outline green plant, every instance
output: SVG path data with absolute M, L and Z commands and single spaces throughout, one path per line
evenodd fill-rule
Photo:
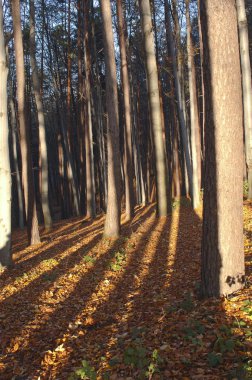
M 148 379 L 151 379 L 152 377 L 155 373 L 159 373 L 160 371 L 159 366 L 163 363 L 163 359 L 160 357 L 157 349 L 154 349 L 152 353 L 150 364 L 149 363 L 148 368 L 145 374 Z
M 125 350 L 124 355 L 124 363 L 140 370 L 143 370 L 148 366 L 149 362 L 147 358 L 147 352 L 146 348 L 141 345 L 131 345 Z
M 95 369 L 92 367 L 90 365 L 87 360 L 82 360 L 81 365 L 82 363 L 82 366 L 74 371 L 74 373 L 70 375 L 69 379 L 67 380 L 75 380 L 79 379 L 84 380 L 96 380 L 97 378 Z
M 243 307 L 241 307 L 241 310 L 245 312 L 248 316 L 252 316 L 252 301 L 250 300 L 245 300 L 243 303 Z
M 88 264 L 93 264 L 95 262 L 95 258 L 89 255 L 85 255 L 84 257 L 83 255 L 83 261 Z
M 114 254 L 114 257 L 112 263 L 110 265 L 110 269 L 114 271 L 119 271 L 121 270 L 126 258 L 126 255 L 123 249 L 120 250 Z

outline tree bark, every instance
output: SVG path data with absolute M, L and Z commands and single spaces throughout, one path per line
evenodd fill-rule
M 41 193 L 42 207 L 44 219 L 45 228 L 50 229 L 52 225 L 52 222 L 49 204 L 48 190 L 49 186 L 48 179 L 48 170 L 47 147 L 46 139 L 45 122 L 43 104 L 41 95 L 40 90 L 40 84 L 35 54 L 36 50 L 35 33 L 35 13 L 34 0 L 30 0 L 30 50 L 31 66 L 32 74 L 33 90 L 34 92 L 37 111 L 39 130 L 40 155 L 41 169 Z
M 7 96 L 7 83 L 8 71 L 6 57 L 3 24 L 3 15 L 2 0 L 0 0 L 0 84 L 1 82 L 0 91 L 0 197 L 1 201 L 0 214 L 0 268 L 8 266 L 12 264 L 11 245 L 11 174 L 8 137 L 9 135 L 8 125 Z
M 17 146 L 18 142 L 18 137 L 17 128 L 16 115 L 13 97 L 12 90 L 12 83 L 10 83 L 10 96 L 9 101 L 10 115 L 10 119 L 12 138 L 12 145 L 13 155 L 14 167 L 17 185 L 18 205 L 18 212 L 19 226 L 22 230 L 24 227 L 24 215 L 23 198 L 23 194 L 21 181 L 21 177 L 19 169 L 18 160 Z
M 16 61 L 17 88 L 18 110 L 20 133 L 20 139 L 22 162 L 22 179 L 24 191 L 25 205 L 27 224 L 28 242 L 32 245 L 40 242 L 36 205 L 34 193 L 34 175 L 32 165 L 31 150 L 31 146 L 29 126 L 26 120 L 25 109 L 25 76 L 24 59 L 20 12 L 20 0 L 12 0 L 12 12 L 14 36 L 14 45 Z
M 237 20 L 235 0 L 206 0 L 201 2 L 201 21 L 203 41 L 204 57 L 203 65 L 204 75 L 206 111 L 205 152 L 204 195 L 204 202 L 202 248 L 202 268 L 201 272 L 202 288 L 202 295 L 206 297 L 228 295 L 241 288 L 244 282 L 243 219 L 243 159 L 242 98 Z
M 242 74 L 243 100 L 244 121 L 245 137 L 246 162 L 247 166 L 248 174 L 248 199 L 252 201 L 252 96 L 251 73 L 251 69 L 249 53 L 249 46 L 248 31 L 246 13 L 245 8 L 245 4 L 244 0 L 236 0 L 237 13 L 238 19 L 239 36 L 240 48 L 240 54 Z
M 92 129 L 91 101 L 91 62 L 89 44 L 89 17 L 90 9 L 89 4 L 90 0 L 84 0 L 84 5 L 83 9 L 84 13 L 84 50 L 85 76 L 85 102 L 86 110 L 85 127 L 86 125 L 85 132 L 86 170 L 86 213 L 89 218 L 94 218 L 96 214 L 95 191 L 94 168 L 93 146 Z
M 118 103 L 117 83 L 115 57 L 111 10 L 110 0 L 101 0 L 101 8 L 103 24 L 103 34 L 106 75 L 106 97 L 108 121 L 107 140 L 108 162 L 108 193 L 107 210 L 104 231 L 104 236 L 113 237 L 118 237 L 120 233 L 120 216 L 121 212 L 120 208 L 121 194 L 120 152 L 119 149 L 119 126 Z
M 127 57 L 126 46 L 126 37 L 125 39 L 126 28 L 122 4 L 122 0 L 117 0 L 117 7 L 118 25 L 119 33 L 120 51 L 121 61 L 122 83 L 123 92 L 124 110 L 124 120 L 125 124 L 124 135 L 125 162 L 125 187 L 126 209 L 126 220 L 132 219 L 134 212 L 134 204 L 133 181 L 132 152 L 132 137 L 131 118 L 130 85 L 129 78 Z
M 168 29 L 167 32 L 167 36 L 169 47 L 171 53 L 173 70 L 174 77 L 175 91 L 177 102 L 178 115 L 180 126 L 180 130 L 182 139 L 182 143 L 185 156 L 186 166 L 188 177 L 190 192 L 192 195 L 193 189 L 192 168 L 189 147 L 189 142 L 186 124 L 182 95 L 181 84 L 179 78 L 179 71 L 177 66 L 176 57 L 176 51 L 174 42 L 173 37 L 171 21 L 171 11 L 169 3 L 168 5 L 168 0 L 165 0 L 167 19 L 166 25 Z
M 193 191 L 192 198 L 193 208 L 196 209 L 199 207 L 200 201 L 200 183 L 201 161 L 200 139 L 199 122 L 197 96 L 196 79 L 194 58 L 192 37 L 191 32 L 190 12 L 189 10 L 190 0 L 186 0 L 186 9 L 187 31 L 187 45 L 188 67 L 189 95 L 190 93 L 190 115 L 191 137 L 192 168 L 193 174 Z
M 166 216 L 168 211 L 167 196 L 167 172 L 165 152 L 162 127 L 162 119 L 160 107 L 160 102 L 158 78 L 157 65 L 155 51 L 151 12 L 149 0 L 140 0 L 139 4 L 140 6 L 140 13 L 146 58 L 146 66 L 148 86 L 148 90 L 150 109 L 151 121 L 153 133 L 155 154 L 156 173 L 157 193 L 157 209 L 159 217 Z

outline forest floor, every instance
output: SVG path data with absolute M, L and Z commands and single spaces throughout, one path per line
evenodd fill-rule
M 42 244 L 27 248 L 25 231 L 15 231 L 13 235 L 14 268 L 0 273 L 0 380 L 7 380 L 124 379 L 128 380 L 147 379 L 252 379 L 252 205 L 244 203 L 244 224 L 247 282 L 245 289 L 229 299 L 213 300 L 198 300 L 200 269 L 201 213 L 196 214 L 185 204 L 175 203 L 173 212 L 167 218 L 155 219 L 155 205 L 137 209 L 134 219 L 122 225 L 122 236 L 116 241 L 102 238 L 104 217 L 100 216 L 93 222 L 78 218 L 57 222 L 50 233 L 42 232 Z

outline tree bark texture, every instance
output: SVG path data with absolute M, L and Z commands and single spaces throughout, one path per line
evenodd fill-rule
M 130 87 L 127 58 L 126 41 L 125 35 L 126 31 L 126 27 L 125 22 L 123 11 L 122 0 L 117 0 L 117 9 L 118 23 L 119 35 L 120 51 L 121 61 L 122 83 L 123 90 L 124 112 L 124 121 L 125 125 L 124 134 L 125 164 L 125 187 L 126 209 L 126 219 L 129 220 L 133 217 L 134 213 L 134 204 L 133 181 L 132 151 L 132 139 L 131 116 L 131 104 Z
M 49 190 L 48 173 L 47 145 L 46 140 L 45 120 L 44 115 L 43 104 L 41 95 L 40 90 L 40 84 L 37 65 L 36 60 L 36 53 L 35 30 L 35 11 L 34 0 L 30 0 L 30 52 L 32 76 L 33 88 L 35 99 L 36 104 L 38 121 L 39 131 L 40 154 L 41 170 L 41 193 L 42 207 L 44 219 L 45 228 L 50 229 L 52 225 L 51 213 L 50 212 L 48 190 Z
M 117 83 L 115 57 L 111 10 L 111 5 L 109 0 L 101 0 L 101 8 L 103 24 L 103 34 L 106 76 L 106 93 L 107 115 L 107 144 L 108 166 L 108 191 L 107 210 L 104 231 L 104 236 L 111 237 L 118 237 L 120 233 L 120 219 L 121 209 L 120 205 L 121 199 L 121 182 L 120 161 L 119 138 L 119 126 L 118 103 Z
M 242 74 L 243 101 L 244 118 L 245 140 L 246 161 L 248 173 L 248 199 L 252 200 L 252 95 L 251 72 L 251 67 L 249 53 L 249 46 L 248 31 L 246 14 L 245 7 L 245 0 L 236 0 L 237 13 L 238 19 L 239 36 L 240 48 L 240 55 Z
M 11 6 L 13 21 L 14 41 L 14 45 L 16 61 L 17 89 L 18 111 L 20 134 L 20 141 L 22 161 L 22 180 L 24 192 L 26 216 L 27 220 L 28 243 L 32 245 L 40 242 L 36 205 L 34 193 L 34 175 L 32 165 L 31 148 L 30 133 L 28 124 L 26 120 L 25 107 L 25 75 L 24 58 L 20 11 L 20 0 L 12 0 Z
M 207 0 L 201 3 L 201 23 L 203 40 L 204 58 L 203 64 L 204 72 L 206 118 L 205 141 L 204 203 L 202 246 L 202 270 L 201 274 L 202 286 L 202 295 L 207 297 L 225 295 L 232 293 L 243 286 L 244 278 L 243 217 L 243 137 L 242 98 L 237 20 L 235 0 Z
M 157 65 L 155 51 L 150 2 L 149 0 L 140 0 L 139 4 L 140 6 L 140 12 L 144 42 L 145 49 L 148 90 L 150 109 L 151 123 L 153 132 L 155 156 L 157 192 L 157 209 L 159 217 L 166 216 L 168 211 L 167 196 L 167 173 L 165 151 L 162 127 L 162 119 L 160 106 L 160 102 L 158 78 Z
M 1 202 L 0 213 L 0 268 L 10 265 L 12 261 L 11 250 L 11 174 L 8 137 L 9 135 L 8 124 L 7 97 L 7 83 L 8 71 L 6 58 L 5 45 L 3 26 L 3 15 L 2 0 L 0 0 L 0 84 L 1 82 L 0 89 L 0 198 Z
M 190 0 L 186 0 L 186 9 L 187 31 L 187 45 L 188 67 L 189 95 L 190 93 L 190 115 L 191 137 L 191 148 L 193 179 L 193 191 L 192 198 L 193 208 L 196 209 L 199 207 L 200 201 L 200 184 L 201 162 L 200 135 L 197 96 L 196 79 L 194 57 L 192 36 L 191 32 L 190 9 L 189 11 Z

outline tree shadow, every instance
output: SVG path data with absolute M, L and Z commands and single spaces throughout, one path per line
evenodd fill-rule
M 226 368 L 232 368 L 239 364 L 240 357 L 236 350 L 222 353 L 223 361 L 216 367 L 209 365 L 208 354 L 213 353 L 219 357 L 219 348 L 214 346 L 220 337 L 227 340 L 234 339 L 226 333 L 234 321 L 234 317 L 226 314 L 222 306 L 223 300 L 198 300 L 200 270 L 201 220 L 189 206 L 178 207 L 166 218 L 156 219 L 153 205 L 138 211 L 133 221 L 122 226 L 122 237 L 115 241 L 101 239 L 101 234 L 90 236 L 90 241 L 80 247 L 71 240 L 73 247 L 71 252 L 61 252 L 61 257 L 55 267 L 45 270 L 39 277 L 27 284 L 0 304 L 1 348 L 2 362 L 1 379 L 10 379 L 14 375 L 21 378 L 67 379 L 74 368 L 79 366 L 82 359 L 88 360 L 99 372 L 100 376 L 108 373 L 109 378 L 141 378 L 141 369 L 135 365 L 125 364 L 125 355 L 130 347 L 137 356 L 140 349 L 144 349 L 148 363 L 156 349 L 161 360 L 158 366 L 157 379 L 178 379 L 183 377 L 212 379 L 225 378 L 229 373 Z M 83 255 L 91 257 L 91 262 L 83 262 Z M 47 256 L 54 259 L 53 252 Z
M 59 332 L 67 330 L 70 318 L 64 318 L 68 312 L 72 313 L 72 319 L 82 309 L 84 304 L 103 278 L 116 251 L 120 247 L 122 248 L 127 243 L 127 239 L 123 237 L 116 241 L 101 239 L 101 233 L 95 234 L 93 238 L 92 236 L 89 243 L 79 247 L 79 240 L 70 239 L 69 243 L 72 249 L 66 249 L 65 252 L 59 251 L 59 257 L 58 261 L 54 261 L 56 256 L 54 251 L 50 252 L 46 252 L 49 263 L 49 268 L 46 266 L 42 275 L 41 270 L 35 279 L 31 278 L 26 285 L 26 278 L 22 278 L 22 270 L 20 280 L 24 284 L 21 290 L 16 289 L 17 291 L 8 296 L 8 291 L 2 296 L 1 308 L 7 317 L 5 320 L 1 321 L 1 352 L 3 356 L 3 362 L 8 363 L 12 356 L 13 364 L 6 369 L 8 373 L 5 378 L 9 378 L 10 373 L 14 373 L 16 367 L 23 361 L 23 369 L 33 361 L 34 351 L 31 347 L 20 350 L 16 354 L 11 353 L 11 347 L 16 338 L 26 334 L 27 341 L 31 342 L 32 347 L 40 345 L 42 340 L 47 348 L 54 340 L 55 335 L 50 336 L 45 328 L 50 321 L 54 321 L 55 325 L 59 327 Z M 152 213 L 153 206 L 140 210 L 132 222 L 125 224 L 124 232 L 129 233 L 138 229 L 140 224 Z M 87 268 L 82 260 L 84 254 L 91 256 L 95 262 L 94 266 L 92 262 Z M 72 293 L 83 294 L 82 300 L 73 305 Z M 35 320 L 40 308 L 45 310 L 45 319 Z M 61 293 L 62 288 L 66 287 L 66 282 L 69 286 L 69 296 L 66 289 L 63 295 L 57 297 L 57 293 Z M 54 294 L 54 305 L 51 305 L 47 300 L 53 290 Z M 83 263 L 83 271 L 78 271 L 76 274 L 74 269 Z M 37 258 L 41 261 L 41 253 Z M 20 314 L 17 321 L 16 313 Z M 40 358 L 38 354 L 37 360 L 40 362 Z M 13 308 L 15 308 L 15 316 L 13 313 Z M 15 325 L 15 329 L 9 328 Z M 76 276 L 75 280 L 71 278 Z M 37 338 L 41 335 L 41 339 Z M 53 263 L 53 268 L 50 267 Z M 14 359 L 18 356 L 19 359 Z

